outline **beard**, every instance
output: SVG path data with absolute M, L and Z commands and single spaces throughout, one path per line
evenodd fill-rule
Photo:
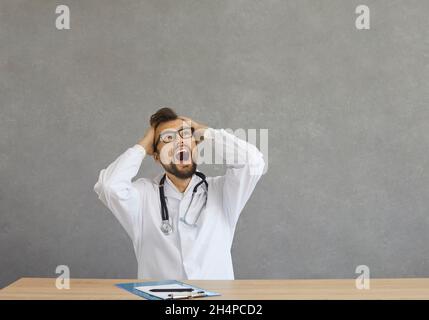
M 197 166 L 195 162 L 191 162 L 193 163 L 188 167 L 180 169 L 179 168 L 175 163 L 171 163 L 170 165 L 163 165 L 163 168 L 169 173 L 180 179 L 187 179 L 193 176 L 196 171 Z

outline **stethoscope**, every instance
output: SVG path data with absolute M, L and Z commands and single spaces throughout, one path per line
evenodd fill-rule
M 172 226 L 169 220 L 169 215 L 168 210 L 165 199 L 164 188 L 164 183 L 166 178 L 166 174 L 164 174 L 159 183 L 159 190 L 161 206 L 161 218 L 162 216 L 161 231 L 166 235 L 172 234 Z M 187 215 L 195 194 L 199 186 L 204 183 L 208 191 L 208 184 L 206 180 L 206 176 L 202 173 L 197 171 L 194 173 L 199 177 L 200 177 L 202 181 L 195 185 L 194 190 L 193 188 L 192 196 L 184 216 L 179 219 L 187 225 L 193 227 L 197 227 L 196 223 L 198 220 L 202 210 L 198 214 L 196 218 L 193 223 L 188 223 L 186 219 Z M 207 202 L 207 195 L 205 198 L 205 206 Z

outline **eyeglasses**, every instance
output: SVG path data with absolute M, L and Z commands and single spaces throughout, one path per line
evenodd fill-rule
M 180 137 L 184 139 L 188 139 L 192 137 L 194 132 L 194 128 L 192 127 L 185 127 L 187 128 L 182 128 L 178 130 L 167 130 L 162 132 L 159 136 L 155 144 L 156 147 L 160 141 L 161 141 L 167 144 L 175 140 L 177 136 L 178 133 Z

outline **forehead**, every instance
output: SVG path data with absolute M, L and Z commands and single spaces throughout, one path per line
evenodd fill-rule
M 184 127 L 190 127 L 190 125 L 188 123 L 181 119 L 175 119 L 177 120 L 173 120 L 166 122 L 161 123 L 156 129 L 156 130 L 155 134 L 158 135 L 162 132 L 166 130 L 178 130 Z

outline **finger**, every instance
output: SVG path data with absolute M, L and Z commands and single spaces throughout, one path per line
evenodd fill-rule
M 180 119 L 187 123 L 188 125 L 192 126 L 192 123 L 196 123 L 192 121 L 193 120 L 187 117 L 181 116 L 178 118 Z

